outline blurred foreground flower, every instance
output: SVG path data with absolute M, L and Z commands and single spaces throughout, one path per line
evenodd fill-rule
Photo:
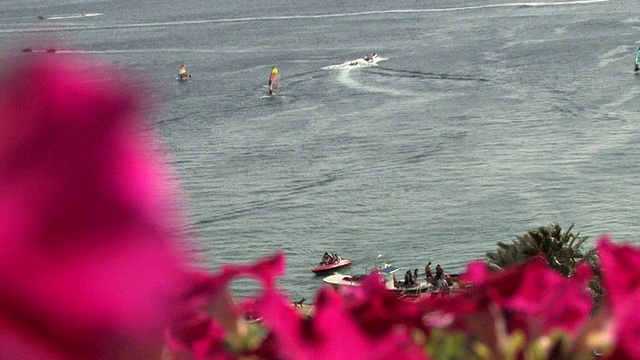
M 167 344 L 163 358 L 176 360 L 181 359 L 233 359 L 251 355 L 259 351 L 259 346 L 264 345 L 262 336 L 264 332 L 261 327 L 251 326 L 251 316 L 256 314 L 255 296 L 238 303 L 232 298 L 230 288 L 231 282 L 240 278 L 249 277 L 258 280 L 264 288 L 265 292 L 274 292 L 275 279 L 284 273 L 285 265 L 285 256 L 281 254 L 263 260 L 253 265 L 225 265 L 219 274 L 213 275 L 201 271 L 191 274 L 188 284 L 188 290 L 181 299 L 180 307 L 176 311 L 166 334 Z
M 12 70 L 2 75 L 0 94 L 0 237 L 0 352 L 2 359 L 72 359 L 147 358 L 157 355 L 167 317 L 179 294 L 183 292 L 185 260 L 177 244 L 182 242 L 174 232 L 179 216 L 171 206 L 177 193 L 169 193 L 169 174 L 153 152 L 156 147 L 142 132 L 141 102 L 128 85 L 118 81 L 108 67 L 92 66 L 78 59 L 30 56 L 13 60 Z
M 607 295 L 605 304 L 613 324 L 617 345 L 610 359 L 640 359 L 640 352 L 638 348 L 640 341 L 640 314 L 636 311 L 640 300 L 640 248 L 628 244 L 614 245 L 606 236 L 599 243 L 597 248 L 602 264 L 604 286 Z

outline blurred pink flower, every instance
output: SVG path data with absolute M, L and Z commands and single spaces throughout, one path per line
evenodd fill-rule
M 368 276 L 362 282 L 363 286 L 345 289 L 345 298 L 344 305 L 350 314 L 357 322 L 363 332 L 374 338 L 384 336 L 393 331 L 404 330 L 409 337 L 409 330 L 422 327 L 422 317 L 425 311 L 424 301 L 426 297 L 399 297 L 397 293 L 388 290 L 384 284 L 375 276 Z
M 600 259 L 603 276 L 603 282 L 608 299 L 614 311 L 625 304 L 626 300 L 630 294 L 640 289 L 640 248 L 629 244 L 625 244 L 615 245 L 607 236 L 603 236 L 598 240 L 597 251 Z
M 537 258 L 525 264 L 494 272 L 489 272 L 484 262 L 469 263 L 467 272 L 462 277 L 463 281 L 473 285 L 468 290 L 448 298 L 433 298 L 431 307 L 449 315 L 454 315 L 455 323 L 460 328 L 469 330 L 470 323 L 479 315 L 484 318 L 482 314 L 488 312 L 491 304 L 496 304 L 505 316 L 510 330 L 521 329 L 532 335 L 537 336 L 555 329 L 561 329 L 573 333 L 586 322 L 593 305 L 593 300 L 587 290 L 587 281 L 591 276 L 591 272 L 586 265 L 582 265 L 574 278 L 566 278 L 547 266 L 543 259 Z
M 399 300 L 381 285 L 376 276 L 370 276 L 357 289 L 355 294 L 342 294 L 327 287 L 320 289 L 315 300 L 315 309 L 313 317 L 304 317 L 290 305 L 286 297 L 275 291 L 268 291 L 258 305 L 258 310 L 264 319 L 264 323 L 273 334 L 281 359 L 316 360 L 326 359 L 377 360 L 405 359 L 418 360 L 428 360 L 425 350 L 411 339 L 411 332 L 415 328 L 407 326 L 407 322 L 414 323 L 420 321 L 420 314 L 407 302 Z M 407 312 L 403 310 L 406 305 L 413 310 Z M 390 301 L 392 295 L 395 301 Z
M 166 336 L 168 348 L 168 359 L 194 359 L 198 360 L 227 359 L 234 359 L 233 352 L 240 349 L 231 349 L 230 343 L 245 336 L 247 319 L 249 315 L 255 314 L 255 304 L 256 298 L 250 297 L 238 303 L 231 297 L 230 288 L 230 282 L 240 278 L 253 278 L 259 281 L 267 292 L 274 291 L 275 279 L 283 274 L 285 269 L 285 254 L 278 254 L 249 265 L 224 265 L 221 269 L 219 274 L 210 274 L 206 272 L 196 272 L 192 273 L 187 284 L 187 291 L 182 297 Z
M 598 242 L 597 249 L 600 259 L 604 286 L 607 302 L 605 306 L 609 306 L 613 315 L 614 323 L 614 334 L 616 345 L 614 353 L 610 355 L 609 359 L 640 359 L 640 354 L 637 348 L 640 343 L 640 315 L 636 309 L 640 301 L 640 248 L 630 244 L 615 244 L 606 236 L 602 236 Z
M 130 83 L 123 83 L 115 77 L 113 69 L 72 58 L 43 57 L 30 54 L 13 60 L 10 72 L 2 75 L 0 90 L 0 236 L 2 243 L 0 258 L 0 351 L 4 359 L 63 358 L 72 359 L 143 358 L 157 351 L 169 310 L 183 289 L 185 259 L 179 245 L 184 241 L 175 232 L 182 220 L 175 207 L 177 194 L 150 133 L 143 128 L 141 102 Z

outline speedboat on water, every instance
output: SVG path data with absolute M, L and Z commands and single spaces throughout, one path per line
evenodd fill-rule
M 378 54 L 376 53 L 371 53 L 373 54 L 368 54 L 363 57 L 363 58 L 350 61 L 348 64 L 350 66 L 360 66 L 365 65 L 374 64 L 378 62 L 380 58 Z
M 351 260 L 347 259 L 343 259 L 337 254 L 330 254 L 326 251 L 318 265 L 313 268 L 312 271 L 317 274 L 325 274 L 332 271 L 351 265 Z
M 350 265 L 352 261 L 348 259 L 338 259 L 340 260 L 334 262 L 325 264 L 321 263 L 316 266 L 312 269 L 312 272 L 319 274 L 326 273 L 340 269 Z
M 388 59 L 379 56 L 376 52 L 371 54 L 367 54 L 362 58 L 347 61 L 340 64 L 330 65 L 322 68 L 326 70 L 343 69 L 357 68 L 366 67 L 377 66 L 378 62 Z
M 379 57 L 377 53 L 373 53 L 371 54 L 367 54 L 363 59 L 368 62 L 372 62 Z

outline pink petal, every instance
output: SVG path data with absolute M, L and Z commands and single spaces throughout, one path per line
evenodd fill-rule
M 604 236 L 599 239 L 597 247 L 598 254 L 600 258 L 603 275 L 603 282 L 608 299 L 615 310 L 619 303 L 624 302 L 628 295 L 640 288 L 640 248 L 629 244 L 625 244 L 615 245 L 608 237 Z
M 615 353 L 609 358 L 616 359 L 640 359 L 638 354 L 637 347 L 640 342 L 640 319 L 637 309 L 640 298 L 640 248 L 631 244 L 614 244 L 608 237 L 604 236 L 598 240 L 597 249 L 601 264 L 603 281 L 608 304 L 605 306 L 610 306 L 614 316 L 616 344 Z
M 227 264 L 222 267 L 219 274 L 210 274 L 203 271 L 191 273 L 186 284 L 187 290 L 183 295 L 166 335 L 170 351 L 174 353 L 179 352 L 185 352 L 193 355 L 197 359 L 210 359 L 225 355 L 227 350 L 223 341 L 229 336 L 242 337 L 246 316 L 255 311 L 255 297 L 238 304 L 231 297 L 229 289 L 231 282 L 237 279 L 249 277 L 254 278 L 261 282 L 266 291 L 273 291 L 276 278 L 283 274 L 286 260 L 284 254 L 280 253 L 263 259 L 254 264 L 244 265 L 235 265 Z
M 510 329 L 521 329 L 538 334 L 558 328 L 574 332 L 587 320 L 592 307 L 592 298 L 586 290 L 586 284 L 592 272 L 582 268 L 574 278 L 567 279 L 547 266 L 543 259 L 536 258 L 526 264 L 515 266 L 496 272 L 489 272 L 483 263 L 473 263 L 469 265 L 467 273 L 462 278 L 473 285 L 469 290 L 447 299 L 431 299 L 429 308 L 440 312 L 439 317 L 443 319 L 453 314 L 454 320 L 447 320 L 456 327 L 469 330 L 467 320 L 471 321 L 476 315 L 483 316 L 492 304 L 496 304 L 508 317 Z M 431 323 L 444 322 L 434 316 L 430 319 Z
M 400 358 L 423 359 L 427 358 L 422 349 L 410 342 L 406 335 L 392 332 L 381 338 L 377 339 L 371 337 L 359 326 L 358 321 L 351 316 L 342 299 L 340 294 L 326 287 L 319 292 L 315 302 L 316 310 L 313 318 L 304 318 L 290 305 L 285 297 L 273 292 L 267 293 L 260 303 L 259 308 L 264 317 L 265 323 L 274 334 L 280 351 L 283 358 L 287 358 L 304 360 L 309 359 L 335 359 L 348 357 L 350 359 L 393 359 Z

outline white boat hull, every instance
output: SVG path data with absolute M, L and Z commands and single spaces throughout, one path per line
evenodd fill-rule
M 394 273 L 398 271 L 396 267 L 386 264 L 386 265 L 373 272 L 378 273 L 382 282 L 384 282 L 386 288 L 391 291 L 397 292 L 399 295 L 404 294 L 418 294 L 431 291 L 435 291 L 435 287 L 431 283 L 425 282 L 418 282 L 418 284 L 409 287 L 405 287 L 397 284 L 394 280 Z M 323 282 L 337 289 L 341 289 L 347 287 L 353 287 L 360 286 L 361 281 L 366 275 L 354 276 L 350 276 L 337 273 L 323 278 Z
M 369 60 L 366 60 L 363 58 L 353 60 L 345 62 L 341 64 L 327 66 L 323 68 L 327 70 L 338 69 L 358 68 L 363 67 L 377 66 L 378 62 L 382 61 L 387 59 L 377 56 Z

